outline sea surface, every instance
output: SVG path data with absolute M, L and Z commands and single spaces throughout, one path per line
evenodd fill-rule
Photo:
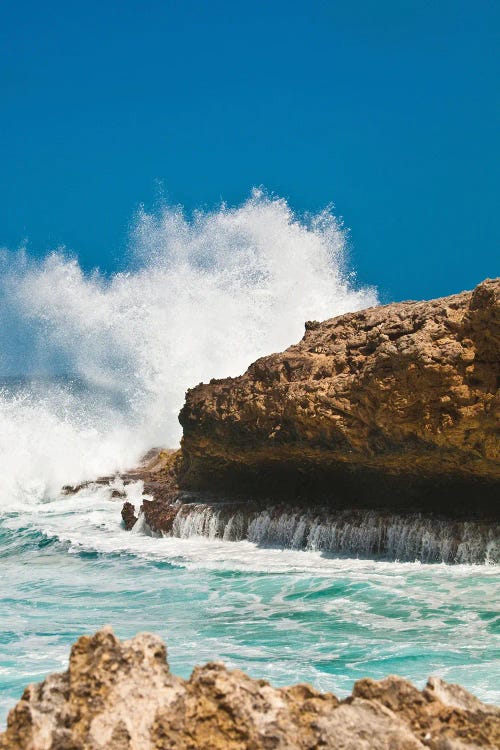
M 120 502 L 110 498 L 110 491 L 103 488 L 81 491 L 77 496 L 48 498 L 38 506 L 3 514 L 0 524 L 0 605 L 2 629 L 0 636 L 0 711 L 3 719 L 27 683 L 41 680 L 47 673 L 66 668 L 70 645 L 77 637 L 110 623 L 121 638 L 146 630 L 160 634 L 167 643 L 171 670 L 187 678 L 195 664 L 218 659 L 279 685 L 303 681 L 345 696 L 357 678 L 401 674 L 421 686 L 431 673 L 462 684 L 486 701 L 500 702 L 500 604 L 497 566 L 406 563 L 329 557 L 317 552 L 260 547 L 247 541 L 227 542 L 200 537 L 160 539 L 125 531 L 120 526 Z M 137 501 L 139 487 L 129 487 L 130 499 Z
M 109 623 L 122 639 L 147 629 L 165 638 L 171 670 L 186 677 L 195 665 L 215 658 L 279 685 L 303 681 L 345 696 L 357 678 L 398 673 L 422 685 L 431 673 L 462 684 L 486 701 L 500 701 L 500 568 L 486 555 L 480 564 L 427 564 L 417 552 L 416 560 L 372 559 L 362 538 L 343 555 L 312 548 L 301 550 L 262 535 L 235 542 L 207 534 L 198 523 L 186 524 L 181 538 L 153 538 L 140 529 L 125 533 L 120 522 L 121 500 L 112 498 L 112 486 L 89 487 L 73 495 L 64 495 L 61 487 L 131 468 L 151 446 L 176 446 L 181 433 L 177 418 L 186 388 L 211 378 L 238 374 L 259 356 L 284 348 L 302 337 L 305 320 L 322 319 L 377 303 L 376 291 L 358 286 L 346 263 L 346 239 L 341 224 L 328 212 L 299 221 L 282 200 L 268 198 L 257 191 L 240 208 L 198 214 L 188 221 L 179 209 L 166 208 L 153 216 L 141 213 L 132 232 L 130 258 L 122 272 L 110 277 L 85 273 L 73 256 L 59 250 L 38 261 L 25 252 L 0 251 L 0 723 L 21 695 L 25 685 L 66 667 L 70 647 L 76 638 Z M 138 483 L 126 487 L 129 500 L 140 506 L 142 486 Z

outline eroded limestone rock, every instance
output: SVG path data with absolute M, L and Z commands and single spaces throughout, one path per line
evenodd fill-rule
M 170 674 L 167 662 L 165 645 L 155 635 L 141 634 L 128 641 L 120 642 L 108 627 L 90 637 L 81 637 L 72 648 L 68 670 L 64 673 L 51 675 L 41 684 L 28 686 L 16 707 L 9 714 L 7 730 L 0 737 L 0 750 L 268 750 L 308 750 L 319 747 L 334 750 L 457 750 L 498 747 L 500 742 L 500 710 L 482 703 L 463 689 L 432 677 L 422 693 L 407 681 L 396 676 L 381 681 L 362 680 L 355 684 L 352 696 L 343 702 L 327 692 L 323 694 L 306 685 L 276 689 L 264 680 L 253 680 L 241 671 L 227 669 L 218 662 L 195 668 L 188 681 Z
M 213 381 L 190 390 L 179 418 L 183 427 L 181 486 L 190 489 L 209 488 L 277 494 L 280 490 L 288 497 L 329 495 L 352 506 L 389 504 L 435 510 L 482 506 L 497 514 L 500 479 L 500 279 L 483 281 L 475 290 L 427 302 L 395 303 L 337 317 L 321 323 L 309 322 L 303 340 L 284 352 L 259 359 L 240 377 Z

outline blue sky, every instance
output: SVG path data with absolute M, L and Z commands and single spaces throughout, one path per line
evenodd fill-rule
M 191 210 L 220 203 L 239 204 L 256 185 L 287 198 L 296 212 L 316 211 L 332 202 L 351 230 L 352 261 L 361 282 L 378 285 L 383 299 L 425 298 L 470 288 L 486 276 L 498 275 L 500 227 L 498 204 L 499 144 L 499 55 L 500 4 L 495 0 L 418 0 L 299 2 L 146 1 L 26 2 L 5 0 L 0 8 L 0 244 L 14 249 L 27 238 L 31 253 L 41 255 L 61 243 L 77 253 L 83 266 L 111 271 L 122 265 L 130 222 L 140 203 L 152 207 L 161 195 Z

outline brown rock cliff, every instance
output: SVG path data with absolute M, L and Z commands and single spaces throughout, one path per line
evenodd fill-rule
M 188 391 L 180 419 L 183 429 L 181 487 L 192 489 L 220 489 L 297 497 L 322 495 L 340 503 L 371 506 L 387 505 L 447 511 L 473 509 L 497 514 L 500 482 L 500 279 L 485 281 L 472 291 L 426 302 L 395 303 L 345 315 L 321 323 L 308 322 L 303 340 L 285 351 L 259 359 L 241 377 L 210 381 Z

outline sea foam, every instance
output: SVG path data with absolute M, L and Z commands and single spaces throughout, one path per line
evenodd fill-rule
M 0 395 L 0 505 L 9 505 L 28 495 L 33 500 L 53 492 L 56 485 L 78 481 L 134 463 L 145 450 L 154 445 L 176 446 L 181 433 L 177 418 L 187 388 L 213 377 L 237 376 L 257 357 L 280 350 L 300 339 L 306 319 L 322 319 L 377 303 L 374 289 L 358 289 L 346 266 L 346 232 L 330 210 L 298 220 L 286 202 L 257 191 L 238 208 L 221 207 L 211 212 L 197 212 L 188 219 L 180 208 L 165 207 L 153 215 L 141 209 L 131 234 L 128 270 L 108 276 L 97 271 L 85 273 L 76 260 L 60 249 L 37 261 L 24 251 L 0 255 L 0 315 L 3 321 L 0 334 L 0 373 L 45 378 L 12 394 L 6 387 Z M 74 380 L 54 383 L 54 373 L 69 373 Z

